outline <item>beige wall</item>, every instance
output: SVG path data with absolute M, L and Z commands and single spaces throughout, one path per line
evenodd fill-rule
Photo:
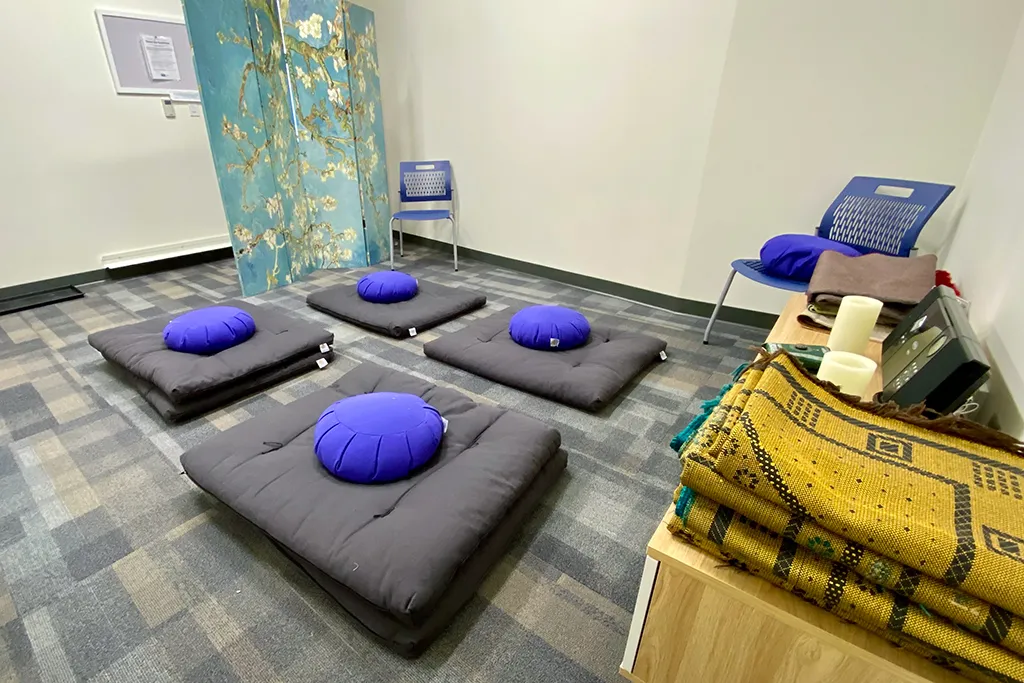
M 462 245 L 691 299 L 714 301 L 733 257 L 755 256 L 763 240 L 777 233 L 810 231 L 850 176 L 870 173 L 961 184 L 973 154 L 1022 10 L 1020 0 L 841 0 L 645 0 L 635 3 L 571 0 L 486 3 L 469 0 L 379 0 L 365 3 L 377 12 L 389 164 L 393 174 L 400 158 L 452 158 L 462 195 Z M 785 295 L 738 280 L 729 304 L 769 311 L 778 310 Z M 948 208 L 922 238 L 925 248 L 941 243 Z M 443 229 L 410 227 L 414 231 L 447 240 Z
M 1020 23 L 1015 42 L 966 184 L 955 208 L 962 214 L 944 262 L 961 286 L 964 296 L 972 301 L 970 322 L 986 346 L 997 371 L 995 386 L 996 412 L 1003 429 L 1024 437 L 1018 406 L 1024 405 L 1024 364 L 1019 357 L 1024 346 L 1024 299 L 1020 296 L 1024 285 L 1024 234 L 1021 217 L 1021 182 L 1024 177 L 1024 23 Z
M 3 63 L 3 107 L 0 145 L 3 155 L 0 185 L 4 247 L 0 252 L 0 287 L 100 268 L 100 255 L 204 238 L 226 237 L 227 232 L 203 120 L 189 117 L 187 107 L 179 107 L 177 120 L 165 120 L 159 99 L 115 95 L 91 3 L 72 0 L 48 0 L 44 2 L 15 2 L 6 7 L 0 29 L 0 59 Z M 103 7 L 181 17 L 181 6 L 177 0 L 124 0 L 104 3 Z

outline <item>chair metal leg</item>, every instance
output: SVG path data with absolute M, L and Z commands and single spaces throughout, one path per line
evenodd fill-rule
M 389 223 L 389 246 L 390 264 L 390 268 L 393 272 L 394 268 L 394 237 L 393 233 L 395 220 L 396 219 L 392 218 Z
M 709 343 L 710 334 L 713 326 L 716 321 L 725 299 L 733 281 L 737 271 L 732 269 L 727 279 L 705 330 L 703 341 L 705 345 Z
M 404 244 L 403 221 L 399 219 L 399 248 L 400 256 L 404 258 Z
M 452 223 L 453 246 L 454 270 L 458 272 L 458 235 L 457 222 L 454 217 L 451 216 L 447 219 Z

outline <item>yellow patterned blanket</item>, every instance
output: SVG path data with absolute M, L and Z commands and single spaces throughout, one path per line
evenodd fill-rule
M 932 423 L 902 414 L 883 416 L 854 405 L 819 384 L 786 355 L 773 356 L 746 371 L 681 450 L 685 491 L 677 491 L 677 514 L 669 528 L 692 543 L 724 557 L 836 613 L 901 643 L 915 642 L 944 653 L 957 669 L 997 680 L 1024 681 L 1024 505 L 1024 460 L 1015 453 L 958 436 L 956 423 Z

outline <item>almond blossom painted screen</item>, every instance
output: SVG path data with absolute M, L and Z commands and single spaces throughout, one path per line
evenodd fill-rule
M 318 268 L 365 267 L 380 262 L 388 253 L 388 193 L 373 14 L 363 7 L 334 0 L 183 0 L 215 166 L 243 293 L 247 296 L 296 281 Z

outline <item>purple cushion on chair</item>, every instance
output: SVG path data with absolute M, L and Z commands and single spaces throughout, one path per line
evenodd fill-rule
M 379 271 L 367 275 L 360 279 L 357 285 L 357 293 L 363 299 L 370 302 L 387 304 L 405 301 L 414 298 L 418 291 L 418 284 L 415 278 L 405 273 L 397 271 Z
M 163 338 L 167 347 L 173 350 L 196 354 L 210 355 L 242 343 L 250 338 L 255 332 L 255 322 L 250 314 L 238 308 L 229 306 L 213 306 L 188 312 L 170 321 L 163 330 Z
M 801 234 L 783 234 L 770 239 L 761 247 L 760 258 L 768 274 L 781 278 L 806 282 L 810 280 L 820 255 L 824 251 L 835 251 L 850 257 L 860 256 L 861 252 L 849 245 L 813 235 Z
M 320 416 L 314 429 L 314 452 L 321 463 L 333 476 L 356 483 L 385 483 L 406 477 L 433 457 L 441 442 L 445 424 L 439 412 L 418 396 L 403 393 L 377 392 L 349 397 L 333 403 Z
M 539 305 L 525 308 L 514 314 L 509 323 L 509 333 L 513 340 L 524 347 L 540 350 L 565 350 L 575 348 L 585 344 L 590 334 L 590 324 L 582 314 L 572 309 L 557 306 Z

